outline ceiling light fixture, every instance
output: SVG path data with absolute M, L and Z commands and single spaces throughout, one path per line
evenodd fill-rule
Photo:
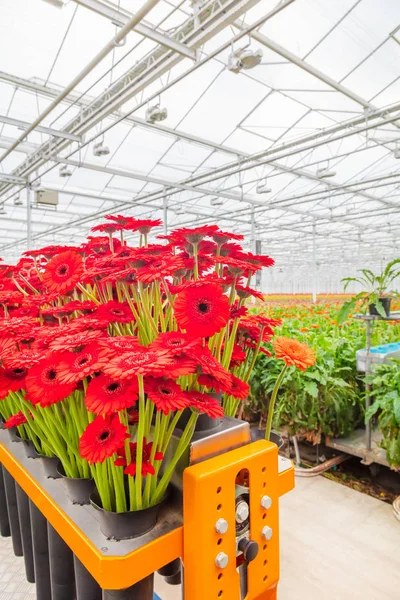
M 59 176 L 63 178 L 71 177 L 73 173 L 71 169 L 70 169 L 68 165 L 61 165 L 59 171 Z
M 166 108 L 161 108 L 159 104 L 147 108 L 145 118 L 147 123 L 153 124 L 157 122 L 160 122 L 166 119 L 168 115 L 168 112 Z
M 248 47 L 246 47 L 235 51 L 230 54 L 228 58 L 227 69 L 234 73 L 239 73 L 242 69 L 245 70 L 253 69 L 261 63 L 263 57 L 263 53 L 262 49 L 255 50 L 255 51 Z
M 45 2 L 54 6 L 58 8 L 62 8 L 65 6 L 66 2 L 66 0 L 44 0 Z
M 7 210 L 6 212 L 5 207 L 3 203 L 0 207 L 0 215 L 4 215 L 7 214 Z
M 223 198 L 216 196 L 218 197 L 212 197 L 210 200 L 210 204 L 213 206 L 220 206 L 224 204 L 224 202 Z
M 183 214 L 185 212 L 183 204 L 176 204 L 173 210 L 175 214 Z
M 94 143 L 93 151 L 93 155 L 97 157 L 101 157 L 110 154 L 110 150 L 108 146 L 104 145 L 104 137 L 103 139 L 95 144 Z
M 400 146 L 398 142 L 396 142 L 395 148 L 393 152 L 393 155 L 395 159 L 400 159 Z
M 316 173 L 316 177 L 320 179 L 328 178 L 336 176 L 336 171 L 330 169 L 329 164 L 329 160 L 327 164 L 325 167 L 321 167 L 317 169 Z
M 256 193 L 259 194 L 267 194 L 272 192 L 272 190 L 267 184 L 267 178 L 263 178 L 265 179 L 260 180 L 256 187 Z
M 14 201 L 14 206 L 23 206 L 23 202 L 20 197 L 20 194 L 19 194 L 15 196 Z

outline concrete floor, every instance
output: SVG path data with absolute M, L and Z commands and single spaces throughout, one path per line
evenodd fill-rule
M 281 579 L 278 596 L 280 600 L 400 600 L 400 523 L 393 518 L 391 506 L 321 477 L 311 478 L 296 478 L 296 489 L 281 499 L 280 524 L 281 546 Z M 12 552 L 11 539 L 0 539 L 0 600 L 35 600 L 34 586 L 25 582 L 23 558 L 15 558 Z M 162 600 L 181 600 L 181 590 L 167 585 L 157 576 L 156 591 Z

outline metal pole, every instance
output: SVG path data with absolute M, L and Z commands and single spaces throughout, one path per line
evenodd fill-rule
M 153 600 L 154 590 L 154 573 L 141 580 L 129 588 L 121 590 L 103 590 L 103 600 Z
M 312 287 L 313 287 L 312 292 L 312 298 L 314 305 L 317 301 L 317 271 L 316 248 L 316 223 L 314 220 L 313 225 L 313 266 Z
M 253 204 L 251 207 L 251 250 L 254 254 L 256 252 L 255 245 L 256 236 L 255 219 L 255 207 Z
M 371 320 L 367 318 L 365 322 L 366 326 L 366 378 L 370 372 L 371 368 L 371 358 L 370 354 L 371 344 Z M 372 444 L 372 421 L 370 418 L 366 424 L 366 444 L 367 450 L 371 450 Z M 370 394 L 371 386 L 368 382 L 365 385 L 366 392 L 365 399 L 365 408 L 367 412 L 371 404 L 371 396 Z
M 164 188 L 163 207 L 163 214 L 164 230 L 164 234 L 167 235 L 168 231 L 168 220 L 167 222 L 168 216 L 168 197 L 166 193 L 168 188 Z
M 27 214 L 27 250 L 30 250 L 32 246 L 32 220 L 31 209 L 32 211 L 31 202 L 31 189 L 28 185 L 26 188 L 26 192 Z

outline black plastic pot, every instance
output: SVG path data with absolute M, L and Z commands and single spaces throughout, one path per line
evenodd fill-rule
M 103 600 L 153 600 L 154 594 L 154 574 L 152 574 L 130 587 L 122 590 L 103 590 Z
M 67 477 L 61 463 L 59 463 L 57 469 L 58 474 L 65 482 L 67 490 L 67 495 L 73 504 L 83 505 L 90 504 L 90 495 L 95 492 L 95 484 L 93 479 L 75 478 Z
M 50 575 L 51 589 L 51 600 L 71 600 L 74 598 L 75 584 L 75 578 L 73 558 L 73 554 L 71 550 L 53 527 L 47 522 Z
M 265 428 L 261 429 L 257 427 L 252 427 L 250 430 L 250 437 L 253 442 L 258 440 L 265 439 L 266 432 Z M 275 433 L 271 431 L 269 438 L 270 441 L 278 446 L 278 450 L 282 448 L 284 444 L 282 437 Z
M 99 496 L 96 491 L 90 495 L 90 504 L 98 511 L 100 527 L 101 531 L 108 539 L 121 540 L 131 539 L 143 535 L 151 530 L 156 525 L 162 502 L 154 506 L 142 510 L 119 513 L 103 509 Z
M 33 502 L 29 500 L 32 539 L 34 566 L 36 589 L 36 600 L 51 600 L 51 594 L 50 571 L 49 564 L 49 549 L 48 544 L 47 521 L 43 514 L 39 510 Z
M 102 591 L 99 585 L 89 572 L 74 554 L 73 558 L 75 575 L 76 600 L 102 600 Z
M 173 561 L 169 563 L 157 571 L 160 575 L 164 577 L 165 582 L 170 585 L 180 585 L 182 582 L 182 565 L 181 560 L 182 559 L 178 558 Z
M 22 439 L 20 440 L 23 446 L 25 453 L 28 458 L 32 458 L 35 459 L 40 457 L 40 456 L 37 452 L 35 447 L 32 441 L 30 440 L 24 440 Z
M 7 428 L 8 433 L 11 441 L 14 442 L 21 442 L 22 440 L 23 439 L 19 436 L 18 431 L 16 427 L 10 427 L 12 428 Z
M 9 515 L 9 521 L 12 541 L 13 549 L 15 556 L 23 556 L 23 552 L 20 527 L 20 522 L 19 518 L 16 494 L 16 482 L 10 473 L 2 466 L 8 515 Z
M 20 523 L 20 527 L 22 546 L 25 566 L 26 578 L 29 583 L 35 583 L 34 566 L 32 543 L 31 525 L 29 505 L 29 499 L 27 495 L 17 482 L 15 484 L 19 519 Z
M 386 315 L 386 317 L 390 317 L 391 301 L 392 299 L 388 297 L 380 297 L 379 300 L 383 307 L 383 309 Z M 375 304 L 370 304 L 369 307 L 369 311 L 370 315 L 380 316 L 376 308 Z
M 8 517 L 7 503 L 5 493 L 4 481 L 3 476 L 3 469 L 0 464 L 0 535 L 3 537 L 8 537 L 12 534 L 10 532 L 9 515 Z
M 216 429 L 221 425 L 222 419 L 218 418 L 214 419 L 203 413 L 199 415 L 196 423 L 195 430 L 197 432 L 207 431 Z M 185 427 L 192 413 L 191 409 L 185 409 L 182 414 L 177 424 L 177 428 L 183 430 Z M 217 399 L 220 405 L 222 404 L 222 394 L 210 394 L 208 395 L 216 399 Z
M 37 457 L 40 461 L 42 465 L 46 478 L 56 479 L 62 477 L 58 472 L 58 467 L 60 463 L 58 457 L 48 457 L 44 455 L 38 455 Z

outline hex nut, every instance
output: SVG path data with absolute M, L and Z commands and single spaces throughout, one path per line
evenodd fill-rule
M 228 528 L 228 523 L 225 519 L 221 518 L 219 519 L 218 519 L 215 525 L 215 529 L 217 533 L 221 534 L 225 534 L 227 532 Z
M 242 523 L 248 519 L 249 515 L 249 507 L 246 501 L 241 501 L 237 504 L 236 509 L 236 520 L 238 523 Z
M 272 500 L 269 496 L 265 495 L 264 495 L 261 500 L 261 504 L 262 508 L 267 509 L 271 508 L 272 504 Z
M 264 526 L 261 532 L 262 537 L 267 541 L 268 541 L 272 538 L 273 532 L 272 528 L 268 526 Z
M 228 565 L 229 557 L 223 552 L 221 552 L 216 556 L 215 563 L 217 567 L 222 569 L 226 567 Z

